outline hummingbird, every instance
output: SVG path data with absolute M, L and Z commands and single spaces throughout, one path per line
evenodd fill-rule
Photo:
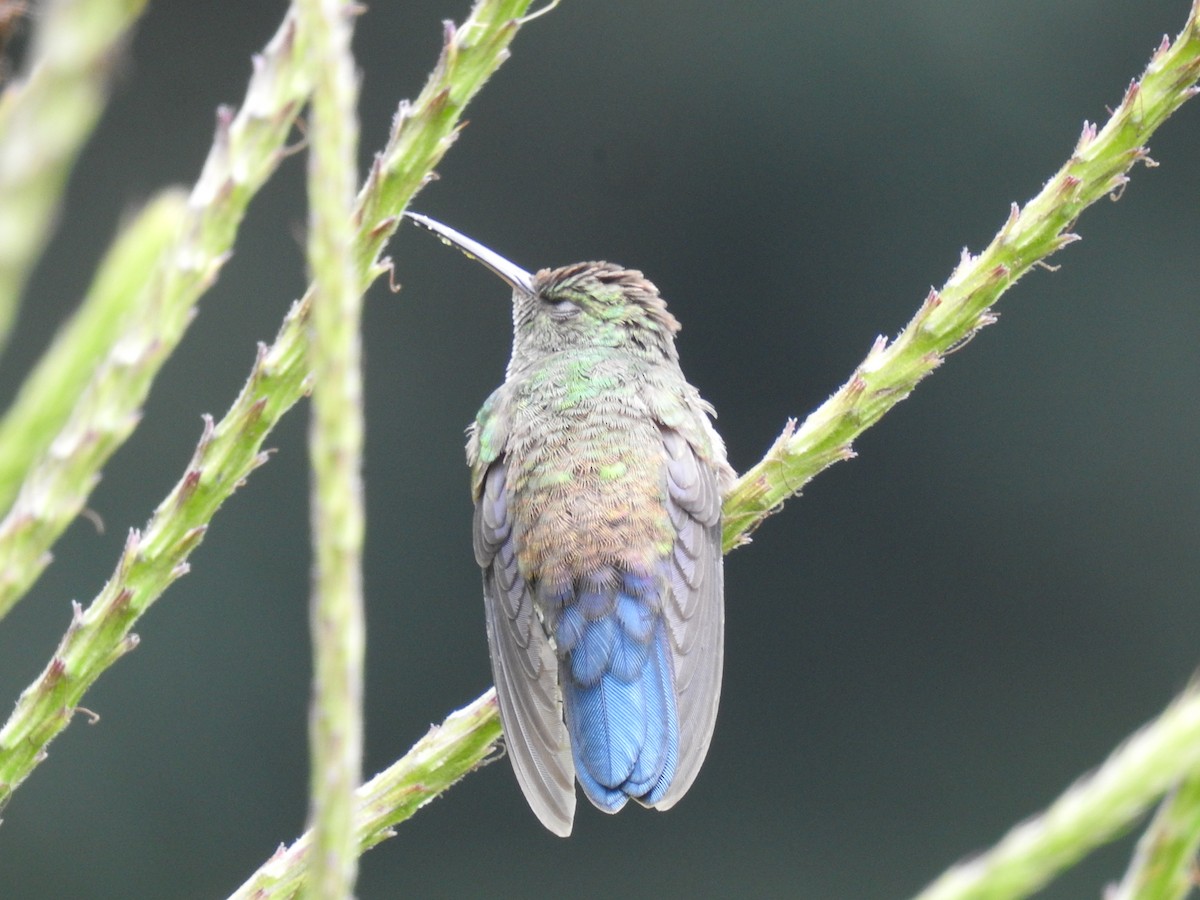
M 722 497 L 734 478 L 723 443 L 710 421 L 715 411 L 683 376 L 674 339 L 680 327 L 656 288 L 641 272 L 600 260 L 529 272 L 458 232 L 418 213 L 406 216 L 487 267 L 512 288 L 513 343 L 504 383 L 489 396 L 466 433 L 474 508 L 472 546 L 482 574 L 490 655 L 507 753 L 525 798 L 544 826 L 560 837 L 570 835 L 576 806 L 575 779 L 593 805 L 614 814 L 630 800 L 666 811 L 690 788 L 708 751 L 714 728 L 722 679 L 724 623 L 721 517 Z

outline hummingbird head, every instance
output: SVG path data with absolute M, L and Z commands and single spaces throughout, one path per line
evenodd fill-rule
M 598 261 L 577 263 L 553 269 L 542 269 L 533 276 L 531 290 L 514 289 L 514 355 L 536 355 L 583 347 L 605 347 L 623 350 L 655 359 L 678 360 L 673 338 L 680 326 L 668 310 L 656 287 L 640 271 L 627 269 L 612 263 Z
M 511 367 L 521 368 L 522 363 L 564 350 L 595 347 L 604 347 L 627 351 L 654 360 L 678 361 L 673 335 L 681 328 L 654 286 L 641 272 L 606 262 L 582 262 L 530 274 L 493 251 L 454 230 L 423 215 L 409 212 L 405 215 L 447 243 L 480 262 L 513 288 L 514 347 Z

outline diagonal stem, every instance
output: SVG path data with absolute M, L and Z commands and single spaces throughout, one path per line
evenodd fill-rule
M 1182 776 L 1200 767 L 1200 693 L 1193 690 L 1186 693 L 1144 729 L 1129 739 L 1096 771 L 1067 790 L 1042 813 L 1013 828 L 998 844 L 979 856 L 952 868 L 915 898 L 919 900 L 976 900 L 1027 896 L 1095 848 L 1119 835 Z M 1135 894 L 1141 900 L 1148 895 Z
M 56 398 L 44 411 L 57 410 L 49 422 L 25 418 L 44 431 L 61 425 L 37 458 L 26 453 L 16 464 L 28 470 L 6 474 L 24 477 L 15 501 L 0 525 L 0 617 L 6 614 L 35 581 L 50 560 L 49 549 L 82 508 L 104 464 L 132 433 L 155 377 L 184 334 L 201 296 L 214 281 L 229 255 L 247 206 L 284 157 L 284 145 L 294 120 L 311 89 L 311 80 L 303 65 L 304 55 L 289 15 L 258 58 L 240 111 L 223 108 L 218 113 L 216 138 L 177 227 L 144 282 L 125 285 L 133 292 L 104 355 L 94 361 L 86 382 L 65 384 L 74 395 Z M 41 398 L 44 387 L 34 378 L 23 388 L 16 414 Z M 5 430 L 4 437 L 18 446 L 25 444 L 25 436 Z M 86 349 L 77 343 L 70 350 L 82 353 Z
M 451 714 L 442 725 L 433 727 L 406 755 L 363 785 L 356 793 L 355 829 L 358 851 L 363 852 L 394 835 L 394 826 L 409 817 L 468 773 L 495 758 L 500 729 L 494 690 L 489 690 L 470 705 Z M 311 829 L 287 848 L 282 847 L 230 896 L 229 900 L 282 900 L 296 896 L 308 878 L 308 861 L 313 843 L 313 833 Z
M 1014 204 L 1008 219 L 987 248 L 977 256 L 966 254 L 941 290 L 933 290 L 894 341 L 879 337 L 850 379 L 798 427 L 790 421 L 763 459 L 739 478 L 725 501 L 724 545 L 727 550 L 746 540 L 751 532 L 818 473 L 834 463 L 853 456 L 852 441 L 908 395 L 919 382 L 982 327 L 993 322 L 988 309 L 1024 274 L 1078 237 L 1069 231 L 1085 208 L 1107 196 L 1119 197 L 1135 164 L 1149 161 L 1145 142 L 1170 115 L 1195 94 L 1200 71 L 1200 26 L 1195 3 L 1186 26 L 1173 43 L 1164 38 L 1141 78 L 1130 85 L 1122 101 L 1101 130 L 1087 123 L 1072 156 L 1023 209 Z

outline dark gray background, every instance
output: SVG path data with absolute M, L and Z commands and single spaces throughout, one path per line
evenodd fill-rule
M 1151 142 L 1160 169 L 1139 169 L 1120 204 L 1100 203 L 1078 223 L 1084 239 L 1010 291 L 991 326 L 858 443 L 859 458 L 823 474 L 727 561 L 728 651 L 722 710 L 708 762 L 687 799 L 667 815 L 632 809 L 612 819 L 583 804 L 571 840 L 550 837 L 527 810 L 506 762 L 474 774 L 363 859 L 360 896 L 757 896 L 887 898 L 905 896 L 1045 803 L 1169 701 L 1200 662 L 1196 552 L 1200 252 L 1200 105 L 1191 104 Z M 645 269 L 686 326 L 679 341 L 686 374 L 715 405 L 736 468 L 754 463 L 790 416 L 804 416 L 845 379 L 878 333 L 894 334 L 967 245 L 976 251 L 1069 155 L 1084 119 L 1102 119 L 1163 36 L 1184 24 L 1186 0 L 795 2 L 606 4 L 569 1 L 519 34 L 508 62 L 469 110 L 470 124 L 416 205 L 531 268 L 600 256 Z M 268 441 L 279 452 L 220 513 L 185 577 L 138 624 L 142 643 L 85 697 L 102 722 L 75 721 L 6 810 L 0 836 L 0 893 L 9 898 L 223 897 L 304 824 L 308 677 L 305 410 L 295 410 Z M 391 247 L 403 293 L 373 288 L 366 306 L 369 655 L 367 772 L 380 770 L 447 713 L 479 695 L 490 679 L 470 524 L 462 429 L 501 377 L 510 339 L 505 289 L 455 253 L 407 228 Z M 57 563 L 0 628 L 0 694 L 9 704 L 41 668 L 68 621 L 70 599 L 90 600 L 112 569 L 127 528 L 141 524 L 184 469 L 206 413 L 222 414 L 291 300 L 303 290 L 303 160 L 292 158 L 253 205 L 233 257 L 150 397 L 143 426 L 109 466 L 91 502 L 108 531 L 77 523 L 57 546 Z M 283 2 L 152 2 L 107 114 L 70 184 L 66 212 L 0 370 L 3 398 L 80 295 L 120 216 L 163 185 L 194 180 L 209 145 L 216 105 L 240 102 L 254 53 L 276 28 Z M 441 19 L 466 15 L 466 0 L 371 4 L 355 39 L 363 74 L 363 164 L 383 142 L 397 100 L 417 94 L 440 46 Z M 1052 886 L 1046 897 L 1092 897 L 1125 866 L 1127 843 Z

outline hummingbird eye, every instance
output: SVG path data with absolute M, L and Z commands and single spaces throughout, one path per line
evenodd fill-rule
M 576 315 L 581 310 L 575 303 L 568 299 L 551 297 L 543 297 L 543 302 L 549 311 L 552 317 L 559 320 L 570 318 Z

